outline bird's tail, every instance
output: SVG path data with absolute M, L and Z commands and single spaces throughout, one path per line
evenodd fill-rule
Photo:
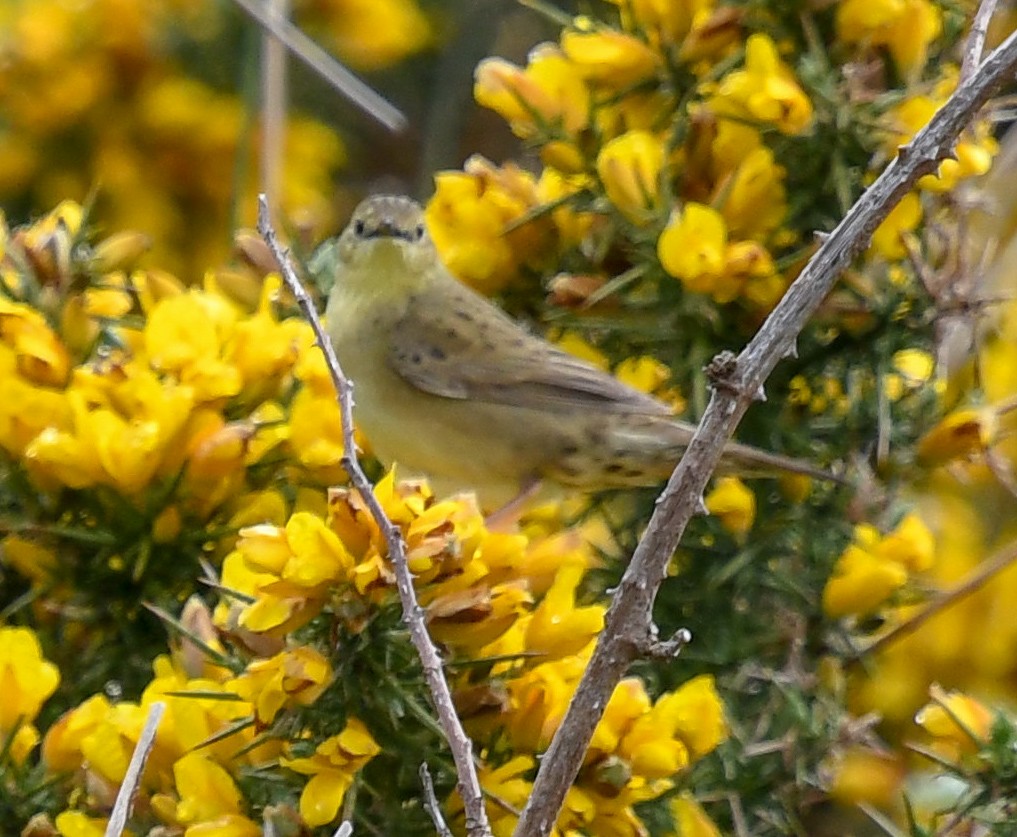
M 846 483 L 843 477 L 806 460 L 773 453 L 751 446 L 730 440 L 725 446 L 717 472 L 729 472 L 746 476 L 773 476 L 783 473 L 795 473 L 830 482 Z

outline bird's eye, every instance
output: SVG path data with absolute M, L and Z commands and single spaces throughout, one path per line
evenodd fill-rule
M 421 223 L 417 225 L 414 231 L 415 240 L 419 241 L 423 239 L 426 231 L 424 224 Z
M 354 231 L 357 236 L 364 236 L 366 229 L 364 221 L 361 219 L 357 219 L 354 224 Z

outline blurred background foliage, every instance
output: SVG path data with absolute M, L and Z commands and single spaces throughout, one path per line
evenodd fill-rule
M 366 833 L 430 833 L 415 768 L 428 760 L 450 819 L 461 828 L 451 766 L 432 723 L 376 529 L 343 484 L 337 409 L 319 356 L 251 232 L 262 145 L 259 30 L 234 3 L 210 0 L 0 0 L 0 200 L 6 215 L 0 320 L 1 571 L 0 819 L 30 834 L 88 835 L 101 832 L 147 706 L 159 697 L 172 705 L 134 823 L 174 834 L 332 833 L 341 814 Z M 957 155 L 903 200 L 782 364 L 738 433 L 743 440 L 825 464 L 847 474 L 852 489 L 793 480 L 717 479 L 675 558 L 655 615 L 662 632 L 688 626 L 697 640 L 674 664 L 640 663 L 614 696 L 558 827 L 565 834 L 1011 834 L 1017 788 L 1012 718 L 1017 672 L 1013 402 L 1017 389 L 1012 310 L 1013 155 L 1004 103 L 962 136 Z M 721 349 L 740 349 L 814 250 L 813 231 L 830 230 L 871 179 L 954 88 L 971 3 L 919 0 L 804 2 L 641 0 L 553 5 L 536 0 L 293 0 L 292 20 L 404 110 L 409 128 L 393 135 L 337 96 L 317 74 L 291 60 L 278 218 L 313 273 L 327 273 L 327 247 L 310 257 L 364 193 L 405 192 L 426 200 L 430 230 L 451 270 L 537 329 L 695 420 L 708 396 L 703 366 Z M 424 485 L 396 481 L 371 464 L 387 509 L 406 534 L 431 628 L 448 653 L 458 703 L 477 742 L 497 835 L 508 834 L 602 622 L 606 599 L 648 516 L 655 491 L 573 498 L 532 509 L 513 533 L 490 532 L 470 498 L 435 499 Z M 948 602 L 910 636 L 893 631 Z M 994 18 L 993 43 L 1013 27 L 1006 9 Z

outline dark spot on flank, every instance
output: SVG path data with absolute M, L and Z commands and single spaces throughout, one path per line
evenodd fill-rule
M 455 310 L 455 316 L 462 320 L 466 322 L 473 322 L 473 317 L 469 313 L 463 310 Z
M 520 348 L 520 347 L 524 346 L 525 342 L 523 338 L 516 338 L 512 341 L 511 345 L 516 348 Z
M 617 474 L 621 473 L 625 470 L 625 466 L 621 463 L 617 462 L 613 462 L 606 466 L 605 469 L 608 473 Z
M 442 360 L 446 359 L 446 354 L 444 350 L 439 347 L 435 346 L 430 348 L 429 353 L 432 358 L 436 360 Z
M 458 339 L 458 333 L 455 329 L 451 328 L 446 330 L 446 336 L 452 339 Z
M 563 454 L 567 456 L 572 456 L 577 455 L 580 449 L 579 446 L 575 444 L 570 443 L 563 446 L 562 449 Z
M 412 363 L 417 364 L 421 363 L 423 357 L 418 353 L 414 352 L 411 356 L 410 359 Z

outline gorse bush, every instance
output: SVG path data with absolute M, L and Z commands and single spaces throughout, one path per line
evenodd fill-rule
M 161 3 L 144 28 L 101 39 L 112 3 L 62 4 L 45 26 L 30 3 L 10 6 L 10 26 L 41 34 L 0 70 L 0 101 L 9 102 L 0 149 L 0 191 L 20 207 L 47 198 L 57 207 L 27 225 L 4 225 L 0 285 L 0 521 L 3 563 L 0 578 L 0 819 L 27 834 L 100 835 L 151 703 L 168 704 L 131 817 L 131 832 L 190 835 L 332 834 L 343 818 L 359 833 L 433 834 L 416 771 L 427 762 L 448 822 L 464 829 L 455 776 L 405 625 L 385 542 L 362 497 L 346 485 L 339 412 L 323 357 L 250 233 L 236 235 L 241 259 L 223 267 L 210 230 L 250 193 L 223 179 L 201 143 L 220 137 L 222 159 L 231 159 L 244 133 L 243 119 L 177 67 L 172 35 L 183 20 L 217 21 L 221 10 L 199 3 Z M 859 811 L 880 809 L 914 835 L 976 822 L 1006 834 L 1014 800 L 1013 723 L 990 705 L 1010 700 L 1017 667 L 1010 573 L 954 602 L 910 636 L 890 635 L 1012 538 L 1014 357 L 1007 294 L 990 298 L 964 272 L 983 273 L 1013 209 L 990 171 L 997 148 L 989 120 L 970 126 L 955 150 L 887 219 L 778 370 L 739 433 L 745 441 L 834 468 L 851 483 L 717 477 L 673 562 L 654 615 L 662 633 L 688 626 L 696 641 L 674 662 L 641 661 L 613 692 L 555 828 L 560 835 L 810 834 L 852 828 Z M 969 16 L 958 6 L 925 2 L 802 4 L 618 0 L 572 15 L 534 3 L 561 28 L 557 42 L 537 45 L 522 66 L 491 56 L 476 67 L 475 100 L 503 117 L 522 144 L 517 163 L 472 157 L 459 170 L 438 172 L 425 216 L 448 268 L 574 352 L 696 419 L 706 403 L 705 364 L 720 351 L 742 347 L 853 200 L 958 85 L 957 47 Z M 426 483 L 370 462 L 377 499 L 403 536 L 418 595 L 475 752 L 494 834 L 510 835 L 602 628 L 610 592 L 647 518 L 651 492 L 620 492 L 536 505 L 508 530 L 489 527 L 471 494 L 437 497 Z M 324 127 L 302 123 L 289 136 L 301 148 L 282 208 L 301 230 L 331 223 L 328 189 L 343 146 Z M 344 5 L 301 5 L 302 21 L 374 68 L 422 46 L 431 30 L 413 6 L 377 4 L 393 23 L 384 44 L 335 27 Z M 91 95 L 60 121 L 40 93 L 86 58 Z M 58 199 L 71 182 L 89 185 L 101 170 L 98 205 Z M 155 177 L 139 188 L 138 165 L 151 151 L 157 142 Z M 180 268 L 201 257 L 202 282 L 181 282 Z M 954 775 L 951 795 L 931 778 L 944 769 Z M 325 251 L 314 280 L 331 282 Z M 146 262 L 146 233 L 159 243 Z

